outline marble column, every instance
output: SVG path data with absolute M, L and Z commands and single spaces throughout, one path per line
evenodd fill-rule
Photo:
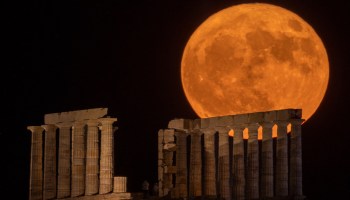
M 215 135 L 216 131 L 212 129 L 201 129 L 202 133 L 204 133 L 204 181 L 204 185 L 203 192 L 206 197 L 209 197 L 216 198 L 216 175 L 215 154 Z
M 171 171 L 171 169 L 173 165 L 174 151 L 171 150 L 173 145 L 174 146 L 175 146 L 174 142 L 175 138 L 174 131 L 173 129 L 165 129 L 164 132 L 164 145 L 163 150 L 164 148 L 163 155 L 163 161 L 165 172 L 163 176 L 163 183 L 164 193 L 167 194 L 171 191 L 171 196 L 176 196 L 176 191 L 173 190 L 174 187 L 173 182 L 173 175 Z
M 270 198 L 274 196 L 273 172 L 273 145 L 272 132 L 272 128 L 274 124 L 270 122 L 265 122 L 261 124 L 262 126 L 262 150 L 261 157 L 262 155 L 261 162 L 262 160 L 261 174 L 261 187 L 260 191 L 261 191 L 260 195 L 262 198 L 266 198 L 266 197 Z
M 176 148 L 177 146 L 176 155 L 176 183 L 175 188 L 178 190 L 179 198 L 183 198 L 183 199 L 187 198 L 188 194 L 187 187 L 187 135 L 188 135 L 185 131 L 175 130 L 176 142 Z
M 86 124 L 87 124 L 87 134 L 86 155 L 86 172 L 85 191 L 85 195 L 91 195 L 96 194 L 98 193 L 99 185 L 98 181 L 99 165 L 99 141 L 98 128 L 99 122 L 96 120 L 88 120 Z
M 70 183 L 71 179 L 70 172 L 71 174 L 71 131 L 72 123 L 62 123 L 57 125 L 59 128 L 59 132 L 58 163 L 58 177 L 57 194 L 57 198 L 62 198 L 69 197 L 71 193 Z
M 71 192 L 71 196 L 74 197 L 84 195 L 85 189 L 85 164 L 86 153 L 85 148 L 86 150 L 85 133 L 85 122 L 80 121 L 76 121 L 73 125 L 72 130 L 72 173 Z
M 164 166 L 163 163 L 164 156 L 163 155 L 164 132 L 161 128 L 158 132 L 158 183 L 159 191 L 158 193 L 159 197 L 163 197 L 165 194 L 164 195 L 163 184 Z
M 113 132 L 113 123 L 117 121 L 117 118 L 101 118 L 99 120 L 102 125 L 101 129 L 101 148 L 100 169 L 100 181 L 99 194 L 104 194 L 112 192 L 113 188 L 113 145 L 114 141 Z
M 56 178 L 57 169 L 56 168 L 56 130 L 58 128 L 54 125 L 42 125 L 42 126 L 45 130 L 45 142 L 44 149 L 45 147 L 44 158 L 44 169 L 43 196 L 43 200 L 56 198 L 57 191 Z
M 258 131 L 259 125 L 260 124 L 254 123 L 247 125 L 248 129 L 248 134 L 249 134 L 247 150 L 247 171 L 248 169 L 247 178 L 247 199 L 258 199 L 259 197 L 259 152 L 258 135 Z
M 32 200 L 42 200 L 43 198 L 43 176 L 42 167 L 43 167 L 42 163 L 43 149 L 42 145 L 43 139 L 43 131 L 44 129 L 40 126 L 28 126 L 27 129 L 31 131 L 31 157 L 30 168 L 29 199 Z
M 191 144 L 190 171 L 189 196 L 192 197 L 197 197 L 202 196 L 202 170 L 201 149 L 201 132 L 198 130 L 194 130 L 196 131 L 191 132 Z
M 228 131 L 230 131 L 226 128 L 220 128 L 219 130 L 218 128 L 219 137 L 218 158 L 218 169 L 219 189 L 219 195 L 225 200 L 231 200 L 230 178 L 230 170 L 229 149 L 230 151 L 229 144 L 229 138 Z
M 233 127 L 234 129 L 234 133 L 233 154 L 233 199 L 238 200 L 244 200 L 245 198 L 245 183 L 246 185 L 245 176 L 245 169 L 244 152 L 244 148 L 243 133 L 244 127 Z
M 304 120 L 302 119 L 294 119 L 292 120 L 291 121 L 291 131 L 290 162 L 290 193 L 289 195 L 294 197 L 294 199 L 304 199 L 302 189 L 302 153 L 301 132 L 301 125 Z
M 288 146 L 287 129 L 287 125 L 290 123 L 286 121 L 276 121 L 277 126 L 278 126 L 277 130 L 277 134 L 276 155 L 276 179 L 275 188 L 276 196 L 282 197 L 287 196 L 288 196 Z

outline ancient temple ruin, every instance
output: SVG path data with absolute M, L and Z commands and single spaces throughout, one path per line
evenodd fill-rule
M 118 129 L 112 124 L 118 120 L 107 116 L 107 108 L 96 108 L 91 109 L 58 113 L 46 114 L 44 117 L 44 125 L 36 126 L 28 126 L 28 130 L 32 132 L 31 149 L 30 182 L 29 200 L 61 199 L 88 200 L 111 199 L 131 199 L 130 193 L 127 193 L 127 181 L 126 177 L 114 177 L 114 132 Z
M 158 134 L 158 163 L 159 197 L 169 196 L 171 198 L 201 198 L 233 200 L 254 199 L 304 199 L 302 191 L 302 161 L 301 138 L 301 125 L 303 121 L 300 108 L 280 110 L 200 119 L 174 119 L 169 122 L 168 129 L 160 130 Z M 277 138 L 272 137 L 273 126 L 277 126 Z M 243 138 L 244 129 L 248 130 L 248 139 Z M 258 140 L 258 130 L 262 131 L 262 140 Z M 291 125 L 291 134 L 287 130 L 287 125 Z M 231 130 L 234 134 L 233 138 L 228 134 Z

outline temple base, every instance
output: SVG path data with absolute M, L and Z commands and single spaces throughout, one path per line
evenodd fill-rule
M 100 194 L 88 196 L 71 197 L 65 198 L 63 199 L 65 200 L 102 200 L 100 199 L 107 200 L 127 200 L 132 199 L 131 194 L 132 193 L 128 193 L 124 192 L 126 193 L 116 193 Z

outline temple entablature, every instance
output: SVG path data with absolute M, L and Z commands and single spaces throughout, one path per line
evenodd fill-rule
M 280 122 L 285 121 L 289 124 L 293 120 L 297 119 L 301 119 L 302 113 L 302 109 L 284 109 L 282 110 L 278 110 L 263 112 L 250 113 L 225 116 L 214 117 L 194 119 L 175 119 L 171 120 L 168 124 L 168 129 L 174 129 L 187 131 L 191 131 L 197 129 L 211 129 L 218 130 L 222 128 L 233 129 L 233 130 L 238 127 L 247 127 L 251 124 L 257 124 L 261 126 L 268 123 L 278 124 Z

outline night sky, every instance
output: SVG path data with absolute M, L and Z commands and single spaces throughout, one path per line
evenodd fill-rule
M 181 57 L 187 41 L 193 32 L 204 20 L 217 11 L 238 3 L 265 2 L 281 6 L 298 14 L 313 27 L 323 41 L 328 53 L 330 65 L 330 78 L 327 92 L 318 110 L 303 126 L 303 178 L 304 194 L 310 199 L 343 199 L 350 196 L 350 83 L 350 3 L 343 0 L 322 1 L 302 0 L 241 1 L 235 0 L 144 0 L 136 1 L 116 0 L 91 2 L 87 1 L 40 1 L 10 1 L 3 7 L 4 15 L 1 25 L 2 38 L 1 97 L 4 106 L 1 110 L 0 143 L 0 198 L 11 195 L 13 199 L 28 199 L 31 133 L 25 129 L 30 125 L 43 125 L 43 114 L 101 107 L 108 107 L 110 116 L 119 118 L 115 125 L 119 127 L 115 137 L 115 174 L 128 177 L 129 191 L 133 192 L 140 191 L 142 180 L 147 179 L 152 183 L 157 180 L 157 133 L 159 129 L 166 128 L 169 120 L 176 118 L 198 118 L 186 99 L 182 88 L 180 74 Z

